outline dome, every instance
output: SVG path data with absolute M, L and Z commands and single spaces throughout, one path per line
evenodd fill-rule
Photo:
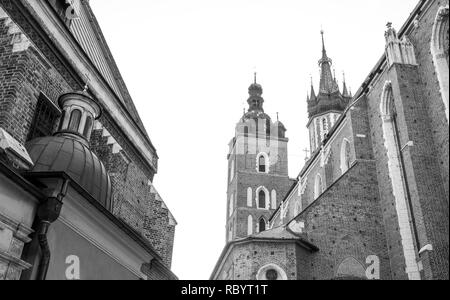
M 252 96 L 256 96 L 260 97 L 263 93 L 263 89 L 261 85 L 256 83 L 253 83 L 249 88 L 249 94 Z
M 110 209 L 111 187 L 111 182 L 108 174 L 103 164 L 81 139 L 74 138 L 67 134 L 62 133 L 51 137 L 38 138 L 29 142 L 26 147 L 35 165 L 31 172 L 64 172 L 67 174 L 87 192 L 94 198 L 102 204 L 105 208 Z

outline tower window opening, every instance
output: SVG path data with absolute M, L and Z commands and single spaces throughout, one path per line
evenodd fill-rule
M 258 171 L 261 173 L 265 173 L 267 169 L 266 164 L 266 159 L 262 154 L 259 158 L 259 162 Z
M 266 193 L 262 190 L 261 190 L 258 195 L 258 204 L 259 208 L 265 209 L 266 207 Z
M 71 114 L 68 130 L 76 132 L 78 132 L 78 131 L 80 124 L 82 114 L 80 110 L 76 109 Z
M 259 232 L 263 232 L 266 231 L 266 222 L 264 218 L 261 218 L 259 222 Z

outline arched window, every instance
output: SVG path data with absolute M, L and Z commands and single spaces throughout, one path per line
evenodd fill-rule
M 252 215 L 249 215 L 248 218 L 248 236 L 252 235 L 253 233 L 253 219 Z
M 247 190 L 247 206 L 249 207 L 253 207 L 253 194 L 252 189 L 250 186 Z
M 267 168 L 266 165 L 266 159 L 264 155 L 262 155 L 259 157 L 258 164 L 258 171 L 261 173 L 265 173 Z
M 288 280 L 287 274 L 286 273 L 282 268 L 277 265 L 273 264 L 269 264 L 262 267 L 262 268 L 258 270 L 256 277 L 257 280 L 261 281 L 266 280 L 264 281 L 273 280 Z
M 92 117 L 88 116 L 86 120 L 85 127 L 83 132 L 83 136 L 87 138 L 89 141 L 90 137 L 90 134 L 93 123 Z
M 261 189 L 258 194 L 258 204 L 259 208 L 263 208 L 266 209 L 266 194 L 264 190 L 262 189 Z
M 76 132 L 78 132 L 80 124 L 80 122 L 82 114 L 80 110 L 76 109 L 72 111 L 69 123 L 68 130 Z
M 315 199 L 317 199 L 322 195 L 323 191 L 323 183 L 322 178 L 319 173 L 316 177 L 315 183 L 314 198 Z
M 244 126 L 244 136 L 247 137 L 248 137 L 249 133 L 249 129 L 248 126 Z
M 382 123 L 383 130 L 384 144 L 387 153 L 389 178 L 391 182 L 391 187 L 395 202 L 395 207 L 398 218 L 398 225 L 400 229 L 403 250 L 405 254 L 406 263 L 406 267 L 409 279 L 420 279 L 420 275 L 418 266 L 416 262 L 418 259 L 414 250 L 414 236 L 410 225 L 411 221 L 409 217 L 410 213 L 408 209 L 407 193 L 405 188 L 406 184 L 402 173 L 401 164 L 401 159 L 399 156 L 400 151 L 397 120 L 397 113 L 395 107 L 395 100 L 393 94 L 392 82 L 388 81 L 384 85 L 380 107 L 383 125 Z
M 440 7 L 436 16 L 432 31 L 431 50 L 436 71 L 440 86 L 441 94 L 444 102 L 446 113 L 447 121 L 449 121 L 449 50 L 449 5 Z
M 346 139 L 344 139 L 341 148 L 341 168 L 342 174 L 343 174 L 349 170 L 351 166 L 352 163 L 351 146 L 350 142 Z
M 264 218 L 261 218 L 259 221 L 259 232 L 263 232 L 266 231 L 266 222 Z

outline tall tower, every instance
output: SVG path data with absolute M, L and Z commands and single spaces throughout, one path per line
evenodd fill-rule
M 263 92 L 262 86 L 257 83 L 255 73 L 255 81 L 249 88 L 248 109 L 236 126 L 235 136 L 229 144 L 228 167 L 228 184 L 227 225 L 226 236 L 228 242 L 266 230 L 268 221 L 289 189 L 291 184 L 288 174 L 288 140 L 285 135 L 286 129 L 280 121 L 272 122 L 271 118 L 265 113 L 263 108 L 264 100 L 262 96 Z
M 343 79 L 343 91 L 341 93 L 335 74 L 332 73 L 332 60 L 328 57 L 325 45 L 324 36 L 324 32 L 321 30 L 322 40 L 322 57 L 319 61 L 320 73 L 320 85 L 318 94 L 316 95 L 313 83 L 311 78 L 311 91 L 307 98 L 309 118 L 308 126 L 310 137 L 310 142 L 311 154 L 320 148 L 330 129 L 331 129 L 342 114 L 352 97 L 348 90 L 345 80 L 345 75 Z

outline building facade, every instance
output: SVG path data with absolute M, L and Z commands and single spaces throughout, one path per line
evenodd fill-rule
M 158 155 L 145 129 L 87 0 L 9 1 L 0 0 L 0 279 L 176 279 L 175 275 L 170 271 L 176 222 L 152 182 L 158 170 Z
M 252 234 L 227 244 L 212 274 L 211 279 L 306 280 L 341 280 L 345 279 L 418 280 L 448 279 L 449 201 L 448 179 L 449 119 L 448 108 L 449 52 L 449 3 L 442 0 L 421 0 L 399 32 L 389 23 L 385 35 L 387 49 L 353 98 L 345 85 L 341 92 L 331 71 L 331 61 L 324 46 L 320 62 L 321 72 L 320 89 L 317 96 L 313 88 L 307 100 L 309 119 L 307 124 L 310 134 L 311 156 L 295 181 L 271 217 L 266 231 Z

